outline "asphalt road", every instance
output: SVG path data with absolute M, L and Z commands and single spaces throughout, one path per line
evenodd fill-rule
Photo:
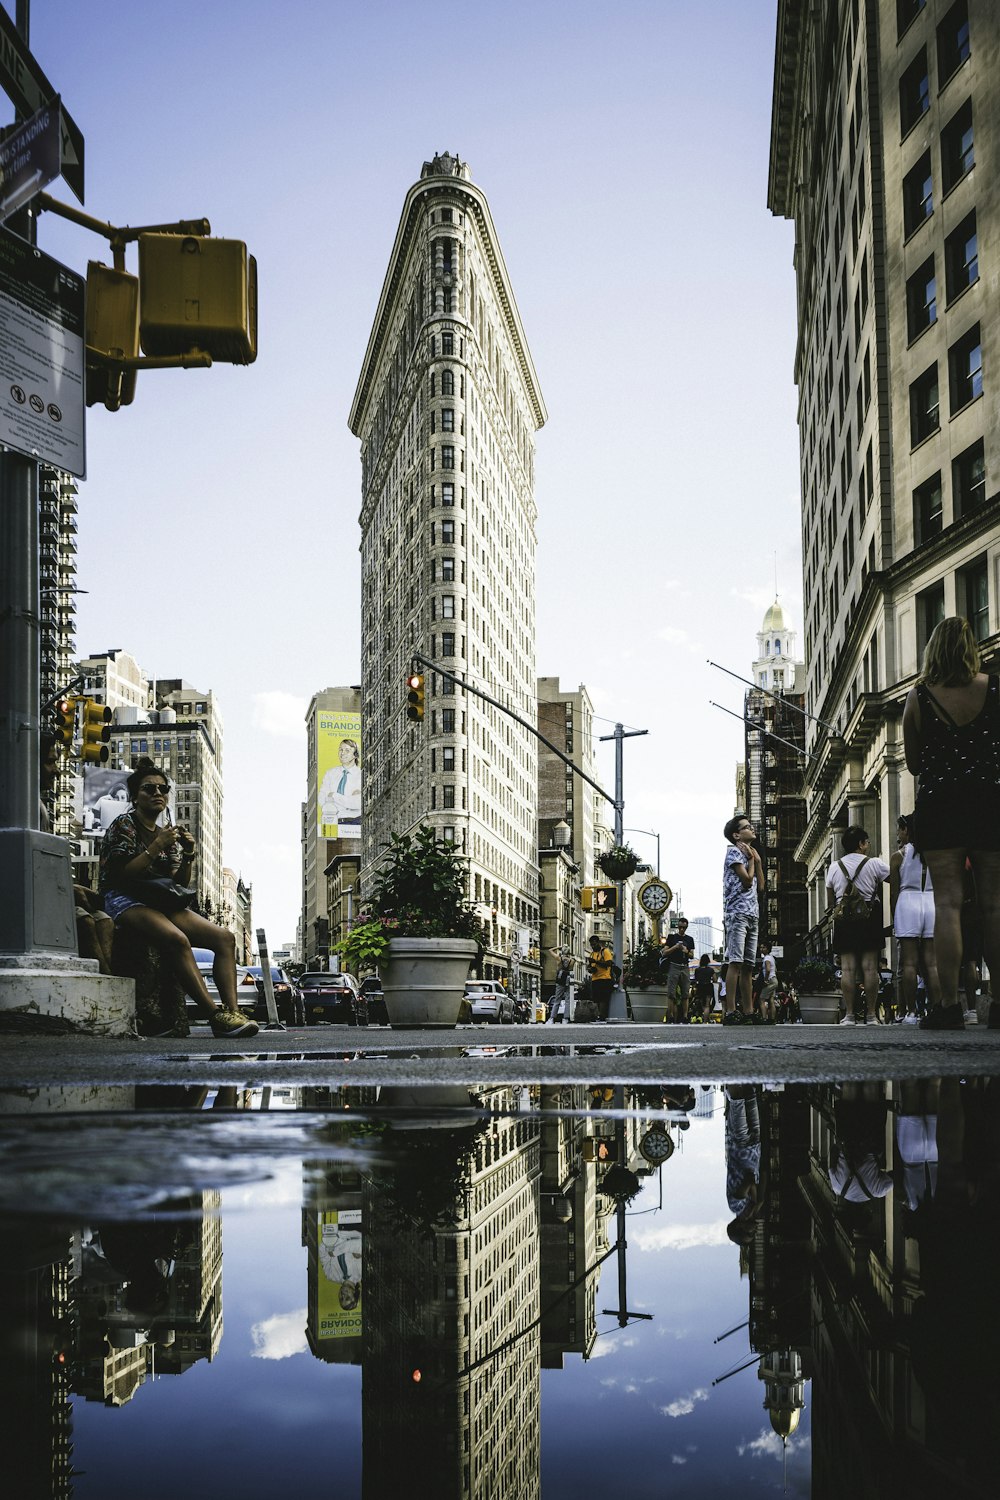
M 874 1026 L 851 1029 L 820 1025 L 733 1028 L 612 1023 L 605 1025 L 462 1027 L 444 1033 L 330 1026 L 262 1033 L 251 1041 L 224 1042 L 198 1033 L 186 1040 L 106 1039 L 78 1036 L 0 1035 L 0 1107 L 24 1107 L 27 1094 L 42 1089 L 56 1108 L 59 1090 L 118 1088 L 138 1084 L 193 1083 L 245 1087 L 460 1083 L 728 1081 L 801 1082 L 1000 1074 L 1000 1033 L 979 1025 L 960 1032 L 925 1032 L 909 1027 Z

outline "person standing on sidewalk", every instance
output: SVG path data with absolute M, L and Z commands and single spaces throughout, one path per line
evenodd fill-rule
M 724 835 L 729 843 L 725 856 L 723 880 L 723 915 L 725 934 L 725 957 L 727 963 L 723 1025 L 749 1021 L 752 1010 L 752 976 L 757 954 L 759 915 L 759 894 L 764 888 L 763 866 L 759 854 L 752 843 L 756 835 L 752 823 L 743 815 L 729 819 L 724 828 Z
M 690 989 L 690 974 L 689 965 L 694 952 L 694 940 L 688 933 L 688 923 L 686 918 L 678 917 L 676 932 L 671 933 L 660 955 L 661 966 L 666 965 L 665 983 L 668 990 L 668 1009 L 671 1020 L 687 1021 Z M 679 985 L 679 1004 L 676 999 Z
M 769 1022 L 775 1019 L 774 1004 L 778 986 L 776 961 L 772 952 L 771 942 L 763 942 L 761 946 L 762 981 L 759 996 L 760 1011 L 764 1020 Z
M 561 1023 L 565 1019 L 568 1023 L 572 1018 L 570 1012 L 572 966 L 567 950 L 554 948 L 549 951 L 557 960 L 557 970 L 555 978 L 555 987 L 551 1001 L 547 1024 Z
M 876 1024 L 879 981 L 878 959 L 882 944 L 881 883 L 890 877 L 888 863 L 870 853 L 870 841 L 865 829 L 859 825 L 850 825 L 841 836 L 842 858 L 832 860 L 826 876 L 827 908 L 842 907 L 846 896 L 857 895 L 867 908 L 859 914 L 834 913 L 833 948 L 840 958 L 842 994 L 846 1013 L 839 1024 L 854 1026 L 855 1022 L 854 1008 L 860 967 L 865 992 L 868 1024 Z
M 591 982 L 592 995 L 597 1009 L 599 1021 L 607 1021 L 611 995 L 614 987 L 612 975 L 613 955 L 612 950 L 606 946 L 600 936 L 594 934 L 590 939 L 590 951 L 585 959 Z
M 940 999 L 940 989 L 934 951 L 934 895 L 929 871 L 913 847 L 910 832 L 911 815 L 900 815 L 897 821 L 898 849 L 890 858 L 890 904 L 894 933 L 900 948 L 902 1014 L 899 1018 L 904 1024 L 918 1024 L 917 1001 L 918 968 L 922 961 L 929 996 L 932 1004 L 937 1005 Z

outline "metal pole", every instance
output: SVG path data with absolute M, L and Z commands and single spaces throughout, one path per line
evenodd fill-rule
M 649 731 L 643 730 L 625 731 L 621 722 L 615 724 L 613 736 L 601 736 L 601 740 L 615 739 L 615 767 L 614 828 L 615 846 L 623 843 L 623 738 L 645 735 Z M 623 967 L 624 906 L 623 897 L 624 882 L 620 881 L 616 883 L 616 899 L 613 932 L 613 948 L 614 962 L 621 971 Z M 614 987 L 609 1005 L 608 1020 L 626 1021 L 625 992 L 620 983 Z

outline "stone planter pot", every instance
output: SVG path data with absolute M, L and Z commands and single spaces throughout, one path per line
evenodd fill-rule
M 634 1020 L 638 1023 L 663 1023 L 671 993 L 667 986 L 650 985 L 644 989 L 629 988 L 629 996 Z
M 389 1023 L 395 1029 L 452 1029 L 457 1025 L 464 994 L 464 987 L 478 950 L 476 940 L 453 938 L 399 938 L 391 938 L 379 966 Z
M 839 989 L 820 993 L 799 993 L 798 1000 L 801 1014 L 804 1024 L 834 1024 L 838 1022 L 841 998 Z

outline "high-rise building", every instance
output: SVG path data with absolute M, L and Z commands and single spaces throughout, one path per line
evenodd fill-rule
M 406 718 L 405 680 L 416 652 L 477 687 L 533 725 L 536 711 L 534 434 L 547 417 L 490 210 L 466 164 L 447 152 L 426 163 L 406 199 L 350 414 L 350 429 L 360 439 L 362 466 L 362 710 L 370 765 L 363 818 L 362 885 L 366 889 L 385 840 L 424 821 L 463 850 L 470 862 L 470 892 L 488 926 L 486 973 L 502 972 L 520 932 L 537 928 L 536 742 L 529 731 L 443 675 L 425 668 L 425 718 L 416 724 Z
M 945 615 L 966 615 L 988 656 L 998 645 L 997 567 L 1000 562 L 1000 504 L 995 481 L 1000 455 L 1000 427 L 992 418 L 1000 388 L 1000 324 L 987 314 L 1000 235 L 1000 177 L 992 168 L 1000 138 L 1000 10 L 988 0 L 835 0 L 779 0 L 768 195 L 771 211 L 794 221 L 798 324 L 794 377 L 798 384 L 808 710 L 818 717 L 807 728 L 806 827 L 797 852 L 807 868 L 813 929 L 824 913 L 823 880 L 832 837 L 848 823 L 864 823 L 880 853 L 893 847 L 896 815 L 913 801 L 913 783 L 903 764 L 900 712 L 934 625 Z
M 777 596 L 764 616 L 757 638 L 757 655 L 752 667 L 754 686 L 745 693 L 745 812 L 757 831 L 757 845 L 764 861 L 765 891 L 761 904 L 760 937 L 777 949 L 790 964 L 801 956 L 809 924 L 805 867 L 795 856 L 805 828 L 803 785 L 805 726 L 805 668 L 796 656 L 796 632 L 791 629 Z
M 592 789 L 543 744 L 538 745 L 538 801 L 539 845 L 549 844 L 553 825 L 563 820 L 570 829 L 569 850 L 580 867 L 581 885 L 595 884 L 595 795 Z M 539 677 L 537 687 L 539 731 L 570 758 L 586 775 L 597 780 L 593 743 L 593 706 L 585 685 L 581 684 L 576 691 L 562 691 L 558 677 Z
M 358 686 L 328 688 L 313 695 L 306 712 L 307 746 L 306 798 L 302 806 L 301 836 L 303 905 L 300 926 L 303 960 L 309 968 L 326 967 L 330 945 L 339 933 L 331 937 L 327 871 L 334 861 L 348 887 L 354 887 L 354 874 L 344 876 L 344 860 L 350 856 L 350 869 L 354 872 L 360 851 L 362 762 L 361 715 L 361 692 Z

